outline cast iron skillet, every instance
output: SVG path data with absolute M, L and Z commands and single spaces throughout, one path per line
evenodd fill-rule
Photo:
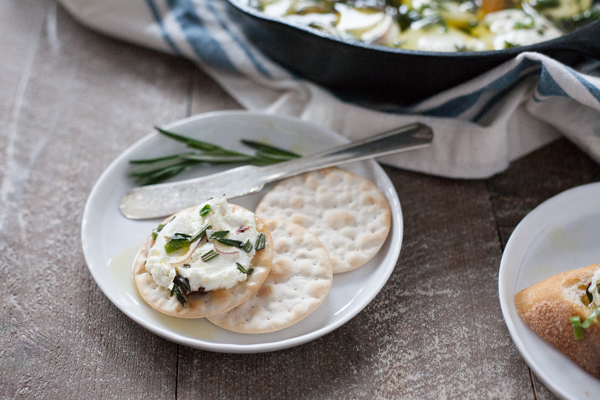
M 535 51 L 545 54 L 569 65 L 574 65 L 586 56 L 600 59 L 600 19 L 556 39 L 532 45 L 493 51 L 449 53 L 418 51 L 393 48 L 340 38 L 306 26 L 292 24 L 281 18 L 268 16 L 247 5 L 246 0 L 229 0 L 229 11 L 235 21 L 239 23 L 247 37 L 268 56 L 294 73 L 328 88 L 349 100 L 406 105 L 426 98 L 477 76 L 522 52 Z

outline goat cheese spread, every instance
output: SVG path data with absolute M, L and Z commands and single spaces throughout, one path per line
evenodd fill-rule
M 228 289 L 247 279 L 248 274 L 242 271 L 250 269 L 250 263 L 256 252 L 254 245 L 259 237 L 253 212 L 237 208 L 233 210 L 223 197 L 219 199 L 211 199 L 201 204 L 192 211 L 183 212 L 167 223 L 156 235 L 155 243 L 149 251 L 146 263 L 146 270 L 150 273 L 157 284 L 168 289 L 173 289 L 173 281 L 177 275 L 188 280 L 191 292 L 200 290 L 209 291 L 220 289 Z M 200 233 L 207 228 L 205 233 L 195 242 L 176 250 L 169 252 L 165 247 L 171 241 L 183 236 L 192 239 Z M 253 246 L 244 247 L 231 245 L 237 241 L 242 244 L 249 243 Z M 217 240 L 220 235 L 221 241 Z

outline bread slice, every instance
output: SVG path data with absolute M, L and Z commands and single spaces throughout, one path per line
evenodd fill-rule
M 580 340 L 575 340 L 570 317 L 579 316 L 583 322 L 593 309 L 581 300 L 586 296 L 586 288 L 590 283 L 595 272 L 600 268 L 600 263 L 583 268 L 561 273 L 534 285 L 519 292 L 515 297 L 516 306 L 521 317 L 532 329 L 544 339 L 551 343 L 586 371 L 596 378 L 600 379 L 600 318 L 596 320 L 588 329 L 584 329 L 584 338 Z
M 171 316 L 183 318 L 201 318 L 225 312 L 241 304 L 253 295 L 261 286 L 270 273 L 274 251 L 273 241 L 269 231 L 261 219 L 255 216 L 257 231 L 265 234 L 265 248 L 257 252 L 253 258 L 250 266 L 255 270 L 246 280 L 237 284 L 229 289 L 219 289 L 200 295 L 193 294 L 189 296 L 190 304 L 183 307 L 177 300 L 175 296 L 170 296 L 170 291 L 159 285 L 155 282 L 151 274 L 146 271 L 145 264 L 149 250 L 153 243 L 151 235 L 147 243 L 138 253 L 134 262 L 134 281 L 139 293 L 146 303 L 156 310 Z M 171 220 L 172 216 L 165 219 L 162 223 L 166 223 Z M 243 208 L 230 203 L 231 208 Z

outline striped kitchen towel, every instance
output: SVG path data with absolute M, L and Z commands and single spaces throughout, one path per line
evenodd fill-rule
M 436 135 L 433 145 L 428 148 L 383 158 L 382 162 L 406 169 L 455 178 L 484 178 L 506 169 L 510 162 L 564 135 L 600 163 L 600 63 L 591 63 L 575 70 L 539 53 L 524 53 L 481 76 L 409 108 L 376 110 L 344 102 L 328 91 L 308 81 L 299 79 L 267 58 L 248 41 L 227 13 L 225 0 L 61 0 L 64 7 L 77 19 L 91 28 L 122 39 L 162 51 L 183 56 L 193 60 L 243 106 L 250 110 L 292 115 L 327 127 L 353 140 L 362 138 L 416 121 L 431 125 Z

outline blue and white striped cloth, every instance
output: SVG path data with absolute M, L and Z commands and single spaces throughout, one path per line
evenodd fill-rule
M 600 79 L 598 74 L 600 63 L 593 63 L 575 70 L 538 53 L 523 53 L 486 74 L 407 109 L 383 109 L 375 110 L 344 102 L 328 91 L 310 82 L 299 79 L 267 58 L 244 37 L 240 29 L 227 13 L 224 0 L 62 0 L 62 4 L 80 21 L 91 28 L 122 39 L 162 51 L 183 56 L 193 60 L 243 106 L 250 110 L 293 115 L 329 128 L 353 140 L 419 120 L 433 127 L 436 136 L 433 145 L 428 148 L 385 158 L 383 162 L 402 168 L 443 176 L 459 178 L 484 178 L 506 169 L 510 162 L 564 135 L 600 163 Z

